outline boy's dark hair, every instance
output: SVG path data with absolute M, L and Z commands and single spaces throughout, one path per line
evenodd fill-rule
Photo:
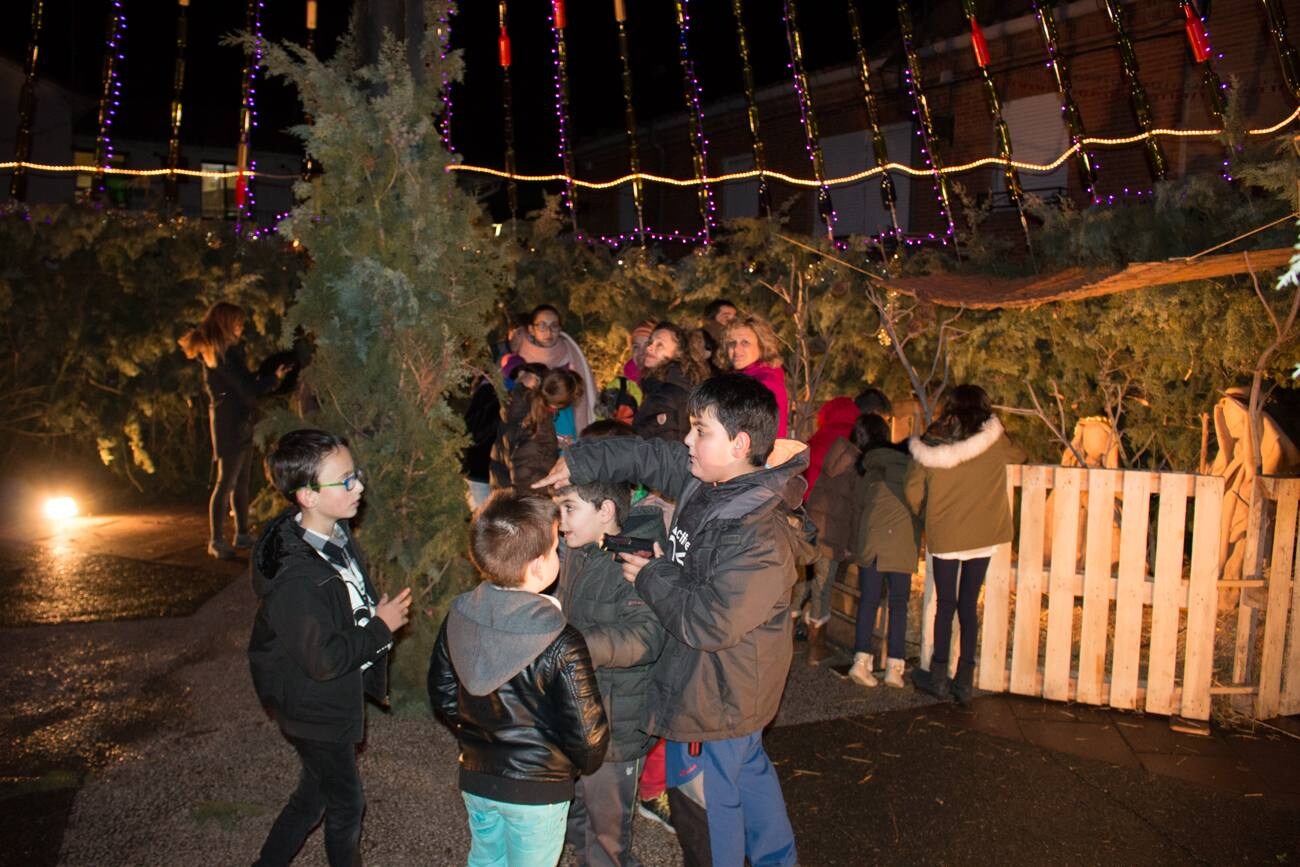
M 535 493 L 521 493 L 512 488 L 504 488 L 493 492 L 474 516 L 470 530 L 470 548 L 471 558 L 486 580 L 497 586 L 507 588 L 518 587 L 523 583 L 525 570 L 529 563 L 546 554 L 555 543 L 554 535 L 559 511 L 551 498 Z
M 854 402 L 860 414 L 872 413 L 884 416 L 893 415 L 891 400 L 880 389 L 872 387 L 864 390 L 854 398 Z
M 749 463 L 756 467 L 763 467 L 776 440 L 778 407 L 774 394 L 759 381 L 742 373 L 722 373 L 705 381 L 692 391 L 688 403 L 688 413 L 695 418 L 701 417 L 706 409 L 712 408 L 715 416 L 730 438 L 734 439 L 742 430 L 750 437 Z
M 597 439 L 624 436 L 636 436 L 635 431 L 631 425 L 616 419 L 601 419 L 588 424 L 579 434 L 579 439 Z
M 318 429 L 298 429 L 282 435 L 264 462 L 267 476 L 275 488 L 291 502 L 296 502 L 295 491 L 312 486 L 317 482 L 320 465 L 328 455 L 339 448 L 349 446 L 346 439 Z
M 631 493 L 631 485 L 600 480 L 581 484 L 574 484 L 554 489 L 553 496 L 560 497 L 572 492 L 598 509 L 606 499 L 614 504 L 616 522 L 620 528 L 625 524 L 630 509 Z
M 740 310 L 735 303 L 725 298 L 719 298 L 710 302 L 704 309 L 703 316 L 705 320 L 713 320 L 723 307 L 730 307 L 738 311 Z

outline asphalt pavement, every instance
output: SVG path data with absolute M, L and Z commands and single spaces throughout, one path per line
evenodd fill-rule
M 94 518 L 52 534 L 33 527 L 0 529 L 0 578 L 11 602 L 30 583 L 47 589 L 21 602 L 23 615 L 0 615 L 0 693 L 8 710 L 0 723 L 8 747 L 0 759 L 0 864 L 248 864 L 295 779 L 297 762 L 252 695 L 243 649 L 254 606 L 239 564 L 219 564 L 203 556 L 200 514 Z M 803 864 L 1294 863 L 1300 860 L 1300 732 L 1292 720 L 1249 731 L 1213 729 L 1209 738 L 1174 734 L 1163 719 L 1006 696 L 981 696 L 970 712 L 925 701 L 910 690 L 861 689 L 824 668 L 809 668 L 796 656 L 781 715 L 765 739 L 782 780 Z M 430 718 L 398 718 L 371 709 L 368 743 L 360 761 L 369 804 L 362 847 L 368 864 L 462 864 L 469 845 L 464 810 L 455 787 L 455 740 Z M 638 818 L 634 851 L 648 867 L 681 864 L 674 836 Z M 309 841 L 296 864 L 325 864 L 319 832 Z M 111 600 L 134 588 L 147 603 L 116 604 Z

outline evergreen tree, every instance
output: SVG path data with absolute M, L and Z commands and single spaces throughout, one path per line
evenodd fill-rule
M 276 417 L 263 427 L 267 434 L 306 424 L 346 435 L 367 475 L 368 520 L 362 521 L 361 534 L 378 587 L 389 592 L 410 584 L 417 595 L 412 627 L 393 657 L 395 699 L 419 702 L 438 609 L 467 580 L 465 486 L 460 474 L 460 452 L 467 442 L 463 421 L 448 400 L 466 389 L 487 366 L 485 326 L 505 277 L 504 258 L 477 203 L 457 186 L 434 118 L 442 106 L 439 82 L 459 76 L 459 57 L 441 58 L 432 27 L 419 47 L 425 73 L 418 82 L 407 64 L 406 46 L 387 37 L 374 64 L 359 68 L 352 40 L 346 38 L 334 58 L 323 62 L 294 46 L 270 48 L 265 59 L 270 73 L 287 77 L 296 87 L 313 124 L 296 130 L 325 173 L 312 183 L 298 184 L 302 201 L 281 229 L 304 246 L 313 261 L 285 321 L 286 330 L 301 326 L 315 340 L 315 357 L 303 375 L 320 408 L 306 419 Z M 428 2 L 424 20 L 437 21 L 446 3 Z

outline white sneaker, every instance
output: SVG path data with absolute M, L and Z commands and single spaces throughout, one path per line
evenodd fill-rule
M 849 679 L 862 686 L 870 688 L 878 686 L 878 681 L 872 672 L 873 664 L 873 654 L 855 652 L 852 666 L 848 673 Z
M 885 685 L 891 687 L 900 688 L 904 687 L 904 683 L 903 676 L 906 662 L 902 659 L 888 658 L 886 665 L 886 674 L 884 680 Z

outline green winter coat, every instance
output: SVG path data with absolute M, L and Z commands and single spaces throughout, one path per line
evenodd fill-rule
M 908 454 L 898 448 L 886 446 L 869 450 L 862 457 L 864 475 L 857 477 L 853 493 L 853 511 L 852 556 L 860 567 L 867 567 L 874 561 L 879 571 L 911 574 L 917 570 L 921 526 L 906 503 L 904 490 L 908 472 L 913 463 Z
M 580 631 L 587 643 L 611 731 L 606 760 L 614 762 L 629 762 L 646 755 L 652 742 L 642 729 L 647 692 L 653 666 L 662 652 L 667 636 L 654 613 L 638 596 L 634 586 L 625 579 L 619 562 L 595 543 L 578 549 L 565 549 L 555 595 L 569 623 Z M 632 509 L 622 529 L 622 535 L 653 539 L 662 546 L 667 545 L 661 510 L 647 506 Z
M 1006 466 L 1024 461 L 1026 453 L 1008 439 L 998 418 L 990 417 L 978 432 L 966 439 L 954 442 L 928 442 L 922 438 L 912 437 L 907 444 L 914 463 L 908 472 L 905 489 L 907 503 L 914 513 L 923 517 L 927 549 L 931 555 L 937 556 L 1010 542 L 1013 537 L 1013 527 L 1006 487 Z

